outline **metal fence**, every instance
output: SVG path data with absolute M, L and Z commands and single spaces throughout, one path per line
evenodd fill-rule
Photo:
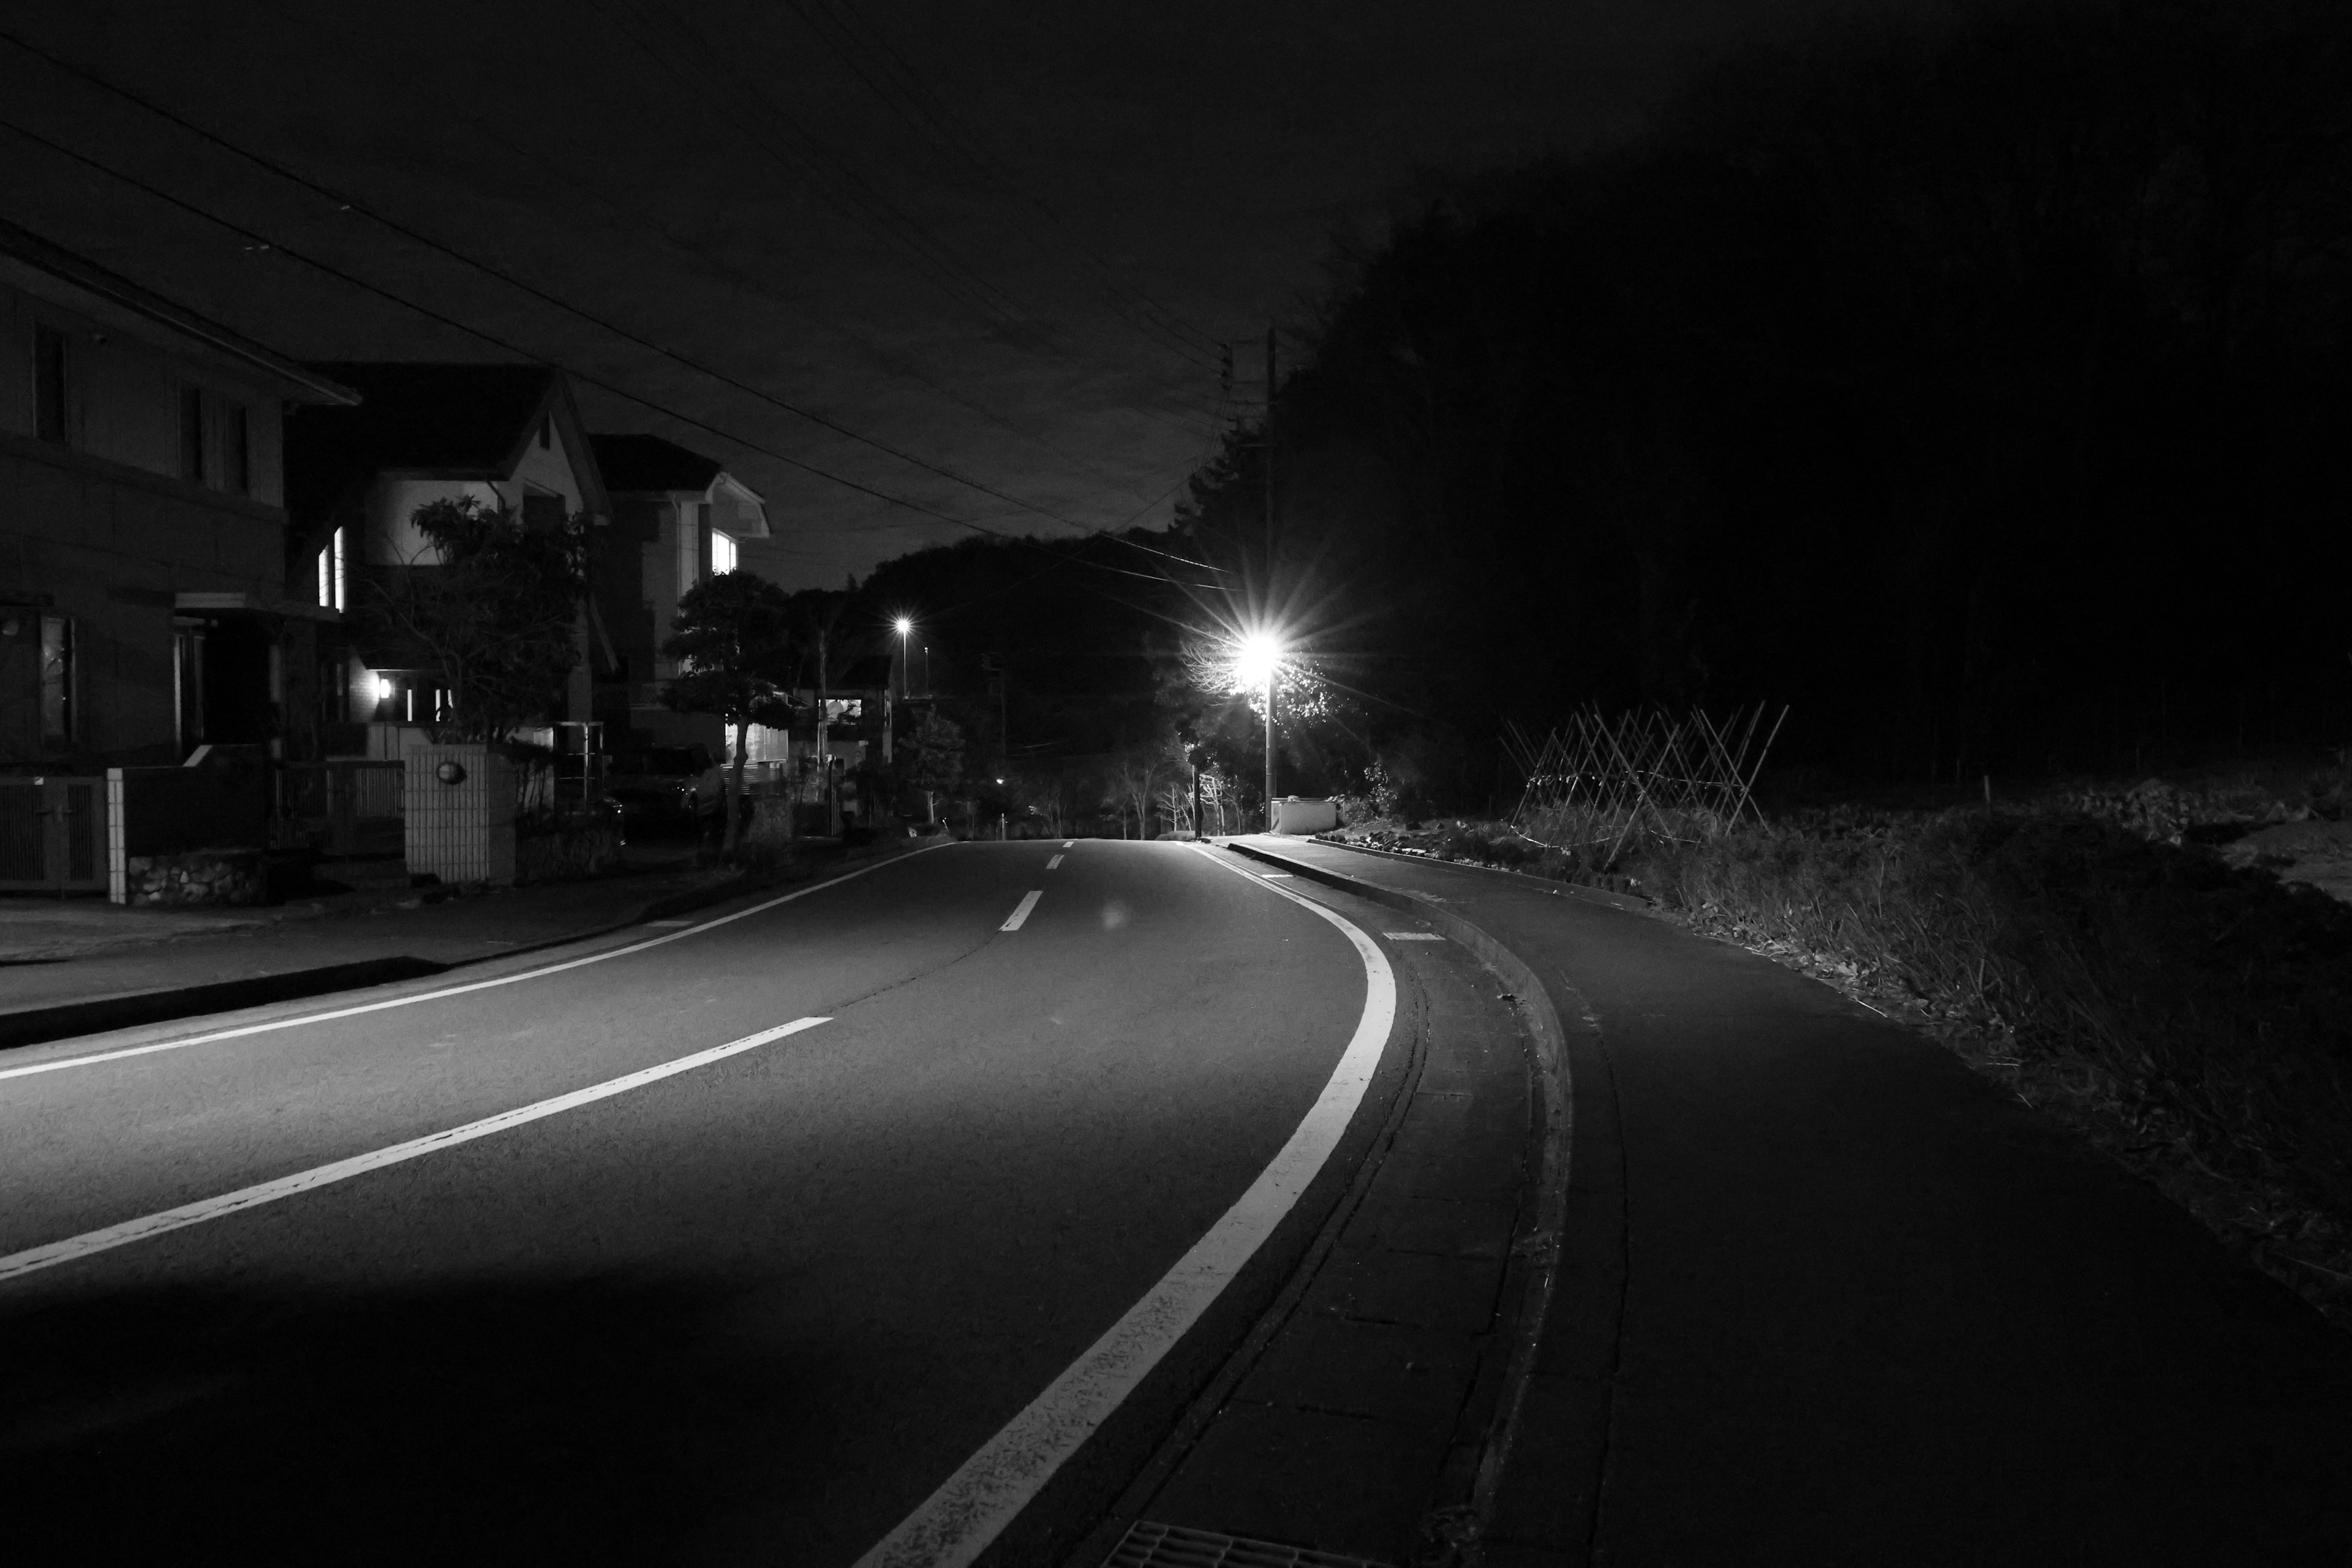
M 25 892 L 106 891 L 108 878 L 106 846 L 106 781 L 101 777 L 47 776 L 0 778 L 0 891 Z

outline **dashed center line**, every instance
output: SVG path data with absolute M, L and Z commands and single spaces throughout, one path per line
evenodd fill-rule
M 1063 854 L 1057 853 L 1049 859 L 1045 868 L 1049 870 L 1057 868 L 1065 858 Z
M 1075 847 L 1075 840 L 1068 840 L 1064 842 L 1062 847 L 1066 850 Z
M 1013 912 L 999 929 L 1004 931 L 1019 931 L 1042 896 L 1042 889 L 1028 891 Z
M 1441 933 L 1416 931 L 1387 931 L 1382 934 L 1390 940 L 1398 941 L 1441 942 L 1447 939 Z

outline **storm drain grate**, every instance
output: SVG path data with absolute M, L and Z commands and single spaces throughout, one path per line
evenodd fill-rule
M 1242 1539 L 1216 1532 L 1140 1521 L 1135 1522 L 1105 1563 L 1105 1568 L 1383 1568 L 1369 1560 L 1310 1549 Z

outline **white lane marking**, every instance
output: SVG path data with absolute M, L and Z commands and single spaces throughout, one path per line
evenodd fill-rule
M 0 1069 L 0 1080 L 165 1051 L 349 1017 L 519 983 L 628 955 L 753 916 L 880 868 L 947 846 L 944 842 L 866 866 L 830 879 L 680 931 L 587 956 L 512 974 L 325 1012 L 250 1025 L 191 1037 Z
M 830 1020 L 811 1016 L 697 1053 L 410 1141 L 111 1226 L 0 1257 L 1 1281 L 240 1212 L 448 1148 L 614 1096 L 731 1057 Z
M 1377 944 L 1341 916 L 1286 889 L 1270 889 L 1334 925 L 1354 946 L 1366 970 L 1367 997 L 1356 1031 L 1317 1101 L 1283 1148 L 1243 1195 L 1139 1302 L 884 1539 L 858 1560 L 857 1568 L 961 1568 L 974 1560 L 1174 1345 L 1260 1247 L 1320 1171 L 1349 1123 L 1378 1068 L 1394 1017 L 1396 993 L 1392 972 Z
M 1003 932 L 1020 930 L 1042 896 L 1042 889 L 1027 892 L 1012 913 L 1000 928 Z
M 1062 847 L 1066 850 L 1070 849 L 1075 847 L 1076 840 L 1069 840 L 1063 843 Z
M 693 923 L 689 919 L 668 919 L 646 922 L 649 927 L 657 928 L 683 927 Z
M 1262 872 L 1256 874 L 1266 880 L 1289 879 L 1293 874 L 1286 872 Z
M 1442 942 L 1447 939 L 1441 933 L 1414 931 L 1387 931 L 1382 934 L 1391 941 Z
M 1046 867 L 1048 870 L 1057 868 L 1065 858 L 1063 854 L 1057 853 L 1050 858 Z

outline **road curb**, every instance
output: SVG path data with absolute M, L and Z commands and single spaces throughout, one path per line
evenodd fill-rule
M 1438 867 L 1507 878 L 1538 890 L 1559 896 L 1571 896 L 1633 912 L 1668 918 L 1655 899 L 1585 880 L 1538 876 L 1478 862 L 1444 858 L 1431 855 L 1402 852 L 1318 837 L 1307 840 L 1332 847 L 1405 863 Z
M 0 1014 L 0 1050 L 417 979 L 611 935 L 653 921 L 677 916 L 817 875 L 814 864 L 803 874 L 742 874 L 706 888 L 687 889 L 646 902 L 623 919 L 473 957 L 446 962 L 400 954 L 191 986 L 130 994 Z M 908 850 L 894 849 L 856 858 L 884 859 Z M 909 848 L 929 842 L 909 840 Z
M 1494 1520 L 1502 1481 L 1514 1448 L 1559 1275 L 1560 1241 L 1564 1230 L 1575 1102 L 1564 1029 L 1548 988 L 1526 962 L 1481 927 L 1433 901 L 1236 841 L 1222 847 L 1317 882 L 1425 920 L 1489 966 L 1515 989 L 1541 1070 L 1536 1100 L 1543 1117 L 1534 1224 L 1511 1242 L 1509 1272 L 1519 1274 L 1518 1320 L 1514 1326 L 1496 1410 L 1481 1453 L 1470 1499 L 1474 1535 L 1482 1539 Z

